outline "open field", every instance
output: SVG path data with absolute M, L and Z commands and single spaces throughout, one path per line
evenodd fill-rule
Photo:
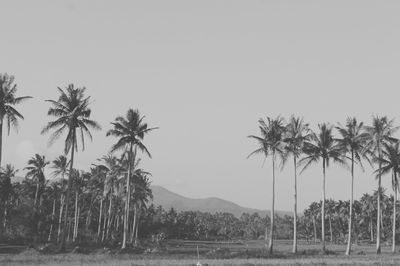
M 16 254 L 0 254 L 0 265 L 116 265 L 128 266 L 151 265 L 195 265 L 197 262 L 197 246 L 199 246 L 200 256 L 200 262 L 204 265 L 244 265 L 248 266 L 259 265 L 399 265 L 400 255 L 392 255 L 390 251 L 390 247 L 383 247 L 381 256 L 376 255 L 374 251 L 374 245 L 368 244 L 354 246 L 353 256 L 347 257 L 344 255 L 345 245 L 328 245 L 328 255 L 321 255 L 319 251 L 319 246 L 311 244 L 310 245 L 303 243 L 300 247 L 298 256 L 290 254 L 291 246 L 289 241 L 278 241 L 276 247 L 276 253 L 272 256 L 263 251 L 264 241 L 234 242 L 236 243 L 220 242 L 169 241 L 168 241 L 163 249 L 147 254 L 121 254 L 115 253 L 105 254 L 101 250 L 93 251 L 88 254 L 76 254 L 72 253 L 62 254 L 41 254 L 32 250 L 26 250 Z

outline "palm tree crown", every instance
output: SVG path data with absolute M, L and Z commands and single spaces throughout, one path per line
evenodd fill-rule
M 67 132 L 67 136 L 65 140 L 65 154 L 67 154 L 72 147 L 77 150 L 77 131 L 78 129 L 81 137 L 82 147 L 83 151 L 85 147 L 84 135 L 88 136 L 91 141 L 92 139 L 92 135 L 89 128 L 98 130 L 102 129 L 98 123 L 90 119 L 91 114 L 91 110 L 89 107 L 90 97 L 85 97 L 85 88 L 75 88 L 73 84 L 69 84 L 65 90 L 58 88 L 60 95 L 57 101 L 53 100 L 46 100 L 52 104 L 48 111 L 48 115 L 56 118 L 55 120 L 47 124 L 42 131 L 42 134 L 46 133 L 51 130 L 54 130 L 50 140 L 50 145 L 61 136 L 65 132 Z
M 1 123 L 5 118 L 8 128 L 8 133 L 10 133 L 10 129 L 12 126 L 16 128 L 18 127 L 18 119 L 24 119 L 23 115 L 18 112 L 15 108 L 15 106 L 32 97 L 30 96 L 16 97 L 17 90 L 17 86 L 14 82 L 15 78 L 7 74 L 0 74 L 0 117 Z

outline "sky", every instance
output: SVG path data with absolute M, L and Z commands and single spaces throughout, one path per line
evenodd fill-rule
M 15 1 L 1 0 L 0 71 L 15 75 L 19 96 L 30 95 L 35 98 L 17 107 L 26 119 L 20 123 L 19 131 L 4 137 L 3 164 L 11 163 L 21 170 L 34 153 L 44 154 L 50 161 L 63 152 L 63 140 L 48 147 L 48 135 L 41 136 L 40 131 L 49 120 L 47 99 L 58 99 L 57 87 L 65 88 L 70 82 L 79 87 L 85 86 L 91 98 L 92 118 L 100 123 L 103 129 L 93 133 L 94 141 L 76 155 L 77 168 L 86 169 L 100 157 L 108 153 L 115 139 L 104 136 L 116 116 L 125 114 L 129 108 L 139 109 L 150 126 L 160 127 L 145 138 L 144 142 L 152 154 L 152 159 L 142 155 L 142 167 L 153 174 L 152 182 L 182 195 L 194 198 L 219 197 L 252 208 L 269 209 L 271 204 L 271 160 L 260 157 L 245 158 L 258 146 L 246 136 L 258 133 L 257 119 L 281 115 L 287 118 L 292 114 L 303 117 L 315 131 L 319 122 L 344 123 L 347 116 L 354 116 L 369 125 L 373 114 L 386 115 L 400 124 L 399 110 L 400 68 L 400 1 L 263 1 L 257 0 L 235 1 L 206 0 L 196 1 L 104 1 L 100 0 L 58 1 Z M 322 198 L 322 165 L 314 165 L 299 176 L 298 197 L 300 210 Z M 350 172 L 340 166 L 331 165 L 327 172 L 327 198 L 348 200 L 350 196 Z M 277 172 L 276 195 L 276 209 L 289 211 L 293 209 L 293 166 L 289 163 L 283 170 Z M 367 166 L 364 172 L 357 168 L 355 175 L 355 198 L 378 187 L 371 168 Z M 383 185 L 391 193 L 390 176 L 384 176 Z

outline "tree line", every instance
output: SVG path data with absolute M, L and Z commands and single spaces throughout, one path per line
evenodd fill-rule
M 354 117 L 348 118 L 345 125 L 324 123 L 318 124 L 318 131 L 313 131 L 303 118 L 291 116 L 287 123 L 283 117 L 279 116 L 275 118 L 259 119 L 260 136 L 252 135 L 248 137 L 257 141 L 258 148 L 248 156 L 260 154 L 266 157 L 271 157 L 272 165 L 272 194 L 271 219 L 269 239 L 269 250 L 272 254 L 275 228 L 274 223 L 276 161 L 280 160 L 282 169 L 286 164 L 289 158 L 293 158 L 294 174 L 293 249 L 293 253 L 297 253 L 297 185 L 298 167 L 301 167 L 300 174 L 314 164 L 319 164 L 322 169 L 322 197 L 320 210 L 321 214 L 321 248 L 324 253 L 326 249 L 325 241 L 326 219 L 326 190 L 325 183 L 327 167 L 331 166 L 331 162 L 339 164 L 349 169 L 351 180 L 350 199 L 348 215 L 347 244 L 346 255 L 350 255 L 354 227 L 353 222 L 354 216 L 353 212 L 354 198 L 354 169 L 356 165 L 363 169 L 365 161 L 374 168 L 373 177 L 377 179 L 377 191 L 381 191 L 381 179 L 384 174 L 391 176 L 393 192 L 392 239 L 392 252 L 396 252 L 396 213 L 397 191 L 399 186 L 398 175 L 400 168 L 400 157 L 399 140 L 393 136 L 398 127 L 394 126 L 394 121 L 384 116 L 373 116 L 371 125 L 365 125 Z M 382 202 L 380 197 L 377 197 L 376 208 L 376 253 L 381 253 Z
M 116 142 L 110 149 L 110 154 L 100 159 L 99 164 L 91 168 L 90 172 L 84 172 L 74 168 L 74 158 L 79 142 L 83 152 L 85 148 L 85 138 L 92 140 L 91 130 L 101 130 L 100 124 L 91 119 L 90 96 L 86 96 L 86 87 L 75 87 L 72 83 L 65 88 L 57 88 L 58 98 L 45 101 L 50 104 L 47 115 L 53 119 L 44 126 L 41 134 L 50 134 L 49 145 L 66 135 L 64 142 L 64 154 L 53 161 L 54 176 L 61 176 L 60 182 L 54 182 L 50 188 L 46 186 L 44 169 L 50 164 L 43 155 L 36 154 L 28 162 L 26 178 L 22 185 L 13 185 L 10 180 L 15 175 L 16 171 L 12 165 L 1 167 L 1 176 L 2 190 L 6 190 L 2 194 L 3 220 L 4 229 L 12 223 L 6 221 L 10 218 L 8 213 L 14 210 L 10 206 L 23 204 L 27 212 L 13 217 L 24 217 L 28 213 L 37 218 L 32 220 L 37 222 L 28 226 L 35 226 L 36 233 L 41 232 L 41 205 L 44 198 L 61 190 L 59 209 L 58 238 L 60 252 L 65 250 L 67 237 L 70 237 L 71 228 L 74 223 L 72 239 L 77 240 L 79 221 L 83 211 L 80 206 L 88 206 L 86 228 L 90 227 L 93 207 L 96 203 L 100 203 L 99 211 L 98 236 L 102 233 L 102 238 L 108 238 L 113 227 L 122 228 L 122 241 L 121 248 L 125 249 L 128 242 L 134 238 L 139 211 L 135 211 L 150 196 L 149 185 L 149 173 L 139 168 L 140 151 L 150 157 L 152 156 L 143 142 L 145 136 L 156 128 L 150 128 L 137 110 L 129 109 L 125 116 L 117 116 L 106 135 L 116 138 Z M 0 74 L 0 167 L 1 165 L 3 124 L 7 125 L 8 135 L 12 127 L 17 128 L 19 120 L 24 118 L 22 114 L 17 111 L 16 106 L 33 97 L 29 96 L 17 97 L 17 87 L 14 76 L 6 74 Z M 35 189 L 34 200 L 31 204 L 29 197 L 23 194 L 29 191 L 29 182 L 33 182 Z M 83 190 L 85 181 L 92 190 L 89 198 L 84 197 Z M 56 199 L 52 198 L 53 209 L 51 219 L 55 219 L 56 211 Z M 74 221 L 71 220 L 70 207 L 74 201 L 75 206 L 74 211 Z M 54 226 L 49 233 L 49 240 L 53 236 Z M 88 205 L 81 205 L 86 199 Z M 65 183 L 63 177 L 68 177 Z M 117 200 L 120 204 L 116 205 Z

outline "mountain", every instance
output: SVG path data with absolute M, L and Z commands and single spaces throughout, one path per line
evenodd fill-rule
M 197 211 L 214 213 L 219 212 L 226 212 L 234 214 L 236 217 L 240 217 L 244 213 L 258 213 L 263 216 L 269 215 L 269 211 L 249 208 L 243 207 L 239 205 L 229 201 L 214 197 L 201 199 L 194 199 L 182 196 L 166 189 L 163 187 L 154 185 L 150 188 L 152 188 L 154 199 L 153 204 L 157 205 L 161 205 L 164 209 L 168 210 L 172 208 L 178 211 Z M 291 212 L 280 211 L 276 211 L 276 215 L 291 215 Z

